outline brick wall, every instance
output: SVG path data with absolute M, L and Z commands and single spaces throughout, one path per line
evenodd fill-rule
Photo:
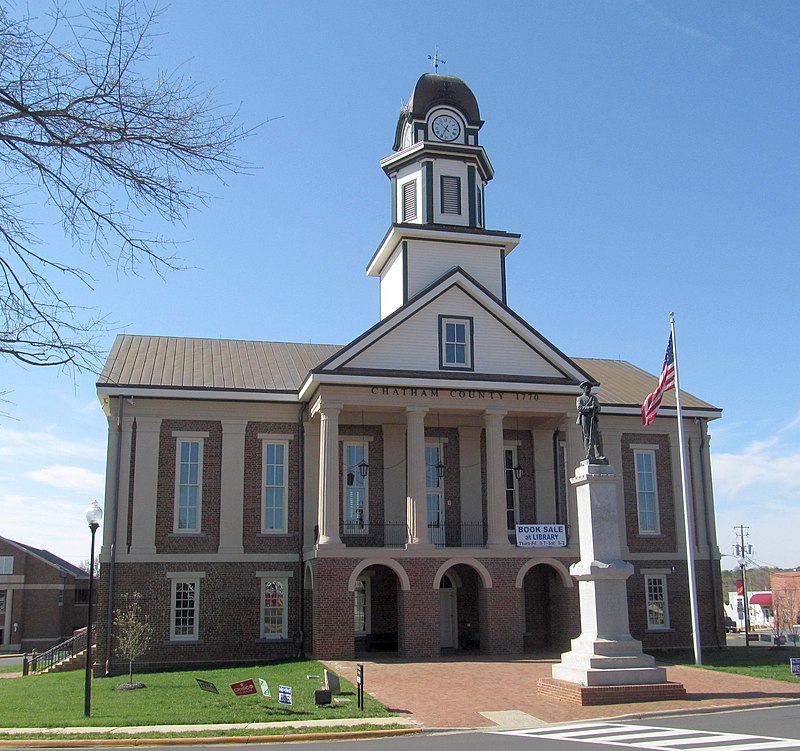
M 633 553 L 659 552 L 668 553 L 677 551 L 677 539 L 675 509 L 675 497 L 669 435 L 654 433 L 623 433 L 621 441 L 622 455 L 622 471 L 625 517 L 628 548 Z M 658 446 L 655 455 L 658 507 L 660 533 L 656 535 L 643 535 L 639 533 L 639 527 L 634 456 L 632 445 L 643 445 Z
M 183 420 L 164 419 L 160 425 L 156 523 L 156 548 L 158 553 L 207 553 L 216 552 L 219 542 L 222 442 L 222 425 L 217 421 Z M 202 472 L 201 534 L 175 534 L 176 457 L 177 440 L 172 431 L 207 431 L 210 435 L 203 440 Z

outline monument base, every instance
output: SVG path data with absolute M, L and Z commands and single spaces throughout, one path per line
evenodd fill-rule
M 680 683 L 669 682 L 628 685 L 603 685 L 587 686 L 551 678 L 541 678 L 537 684 L 538 693 L 543 696 L 584 706 L 686 699 L 686 688 Z
M 572 641 L 572 651 L 562 654 L 560 663 L 553 665 L 551 675 L 555 679 L 585 686 L 602 686 L 642 684 L 666 684 L 666 669 L 656 666 L 654 658 L 642 652 L 641 642 L 627 635 L 616 639 L 587 639 L 580 637 Z

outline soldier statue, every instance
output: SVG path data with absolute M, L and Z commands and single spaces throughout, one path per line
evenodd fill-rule
M 585 381 L 580 384 L 584 394 L 577 398 L 576 402 L 577 414 L 576 424 L 581 424 L 587 461 L 597 464 L 606 464 L 607 461 L 603 454 L 602 443 L 602 438 L 599 428 L 599 414 L 601 410 L 599 401 L 595 395 L 591 394 L 592 383 Z

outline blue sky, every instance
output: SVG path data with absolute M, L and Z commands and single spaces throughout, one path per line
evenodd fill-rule
M 120 332 L 346 344 L 378 319 L 378 283 L 363 271 L 389 224 L 389 183 L 377 162 L 390 153 L 398 111 L 438 45 L 446 73 L 462 77 L 476 94 L 485 122 L 481 139 L 497 173 L 486 194 L 487 226 L 522 234 L 521 244 L 508 259 L 508 304 L 562 350 L 571 356 L 620 358 L 657 373 L 665 353 L 670 309 L 677 313 L 682 386 L 725 410 L 723 418 L 711 425 L 718 537 L 723 554 L 731 553 L 734 525 L 749 525 L 755 560 L 764 565 L 800 566 L 795 539 L 800 520 L 800 401 L 789 394 L 798 365 L 796 294 L 800 275 L 800 99 L 800 5 L 790 2 L 644 0 L 493 2 L 276 2 L 202 3 L 173 0 L 160 16 L 155 63 L 215 89 L 218 101 L 237 109 L 244 125 L 264 123 L 239 151 L 257 170 L 207 187 L 215 199 L 169 230 L 188 269 L 161 277 L 148 272 L 128 278 L 88 256 L 81 259 L 95 274 L 93 289 L 69 287 L 83 304 L 105 312 Z M 74 563 L 89 557 L 83 509 L 95 498 L 102 502 L 106 425 L 94 391 L 96 375 L 25 369 L 9 361 L 0 364 L 8 417 L 0 419 L 0 534 L 53 551 Z M 48 247 L 61 252 L 66 244 L 45 212 L 38 231 Z

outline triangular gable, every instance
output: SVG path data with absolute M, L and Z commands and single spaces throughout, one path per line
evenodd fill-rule
M 472 378 L 512 380 L 536 383 L 559 383 L 573 385 L 591 377 L 459 267 L 450 272 L 317 368 L 316 373 L 348 373 L 386 371 L 387 375 L 436 375 L 453 379 L 464 378 L 464 372 L 439 369 L 439 316 L 465 316 L 473 321 L 474 345 L 474 369 L 465 377 Z

